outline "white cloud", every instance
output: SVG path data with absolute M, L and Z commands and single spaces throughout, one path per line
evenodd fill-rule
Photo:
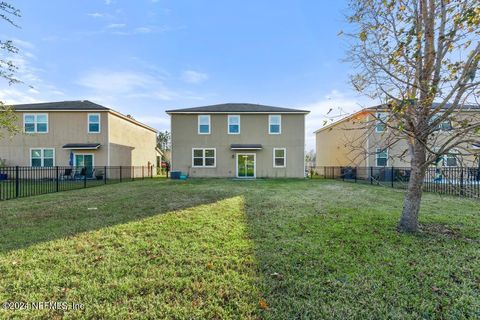
M 94 18 L 100 18 L 105 17 L 105 14 L 97 12 L 92 12 L 94 13 L 88 13 L 87 15 Z
M 182 78 L 184 82 L 195 84 L 199 84 L 207 80 L 208 80 L 209 76 L 207 74 L 199 72 L 192 70 L 187 70 L 182 73 Z
M 150 116 L 144 116 L 136 117 L 135 119 L 141 122 L 151 126 L 157 127 L 168 128 L 170 125 L 170 120 L 168 116 L 163 117 L 152 115 Z
M 78 84 L 106 97 L 117 97 L 119 96 L 131 98 L 152 98 L 160 100 L 170 100 L 177 95 L 176 93 L 166 87 L 161 79 L 147 73 L 122 71 L 93 71 L 82 76 L 77 82 Z
M 15 75 L 16 78 L 24 83 L 18 83 L 11 86 L 3 86 L 0 90 L 0 100 L 9 104 L 28 103 L 58 99 L 59 96 L 63 96 L 63 93 L 53 85 L 43 79 L 44 70 L 35 66 L 30 62 L 36 60 L 35 54 L 28 50 L 35 50 L 35 45 L 27 41 L 16 39 L 15 44 L 20 48 L 19 53 L 10 57 L 9 58 L 18 69 Z M 6 84 L 3 79 L 1 84 Z
M 104 1 L 106 5 L 109 5 L 114 1 L 110 0 L 106 0 Z
M 107 29 L 112 29 L 125 28 L 126 26 L 126 24 L 120 23 L 113 23 L 106 26 Z

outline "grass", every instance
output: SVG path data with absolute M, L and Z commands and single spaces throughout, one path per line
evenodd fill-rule
M 480 215 L 478 202 L 466 199 L 425 194 L 421 215 L 422 232 L 414 235 L 399 235 L 395 229 L 402 203 L 402 190 L 317 180 L 260 180 L 252 181 L 202 180 L 176 181 L 154 180 L 128 183 L 2 202 L 0 237 L 0 301 L 64 301 L 84 304 L 85 310 L 0 310 L 0 317 L 79 318 L 242 318 L 293 319 L 384 318 L 401 319 L 436 318 L 455 319 L 480 317 Z

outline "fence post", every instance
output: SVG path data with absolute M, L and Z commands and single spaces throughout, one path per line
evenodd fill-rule
M 354 174 L 355 183 L 357 183 L 358 168 L 359 167 L 355 167 L 355 176 Z
M 87 186 L 87 167 L 84 167 L 85 174 L 84 177 L 84 188 L 88 187 Z
M 19 190 L 20 192 L 19 183 L 19 166 L 16 166 L 15 169 L 16 172 L 15 177 L 15 197 L 18 198 L 19 196 Z
M 374 167 L 370 166 L 370 182 L 373 186 L 373 168 Z
M 104 184 L 107 184 L 107 168 L 108 167 L 104 166 Z
M 326 174 L 326 167 L 324 167 L 324 179 L 327 179 Z
M 151 166 L 150 167 L 150 178 L 153 179 L 153 175 L 154 167 L 153 165 Z
M 56 166 L 56 192 L 59 192 L 59 168 L 60 167 Z
M 144 170 L 144 166 L 142 166 L 142 179 L 143 181 L 145 177 Z
M 340 167 L 340 173 L 342 177 L 342 181 L 345 181 L 345 169 L 342 167 Z
M 464 171 L 462 166 L 460 169 L 461 170 L 460 177 L 460 195 L 463 196 L 464 194 Z
M 119 169 L 120 173 L 119 174 L 120 182 L 122 182 L 122 166 L 120 166 Z
M 391 170 L 391 187 L 394 188 L 394 181 L 395 177 L 394 172 L 394 168 L 392 165 Z

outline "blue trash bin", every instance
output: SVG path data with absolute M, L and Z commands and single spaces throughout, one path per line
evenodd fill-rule
M 180 179 L 181 173 L 181 171 L 171 171 L 170 174 L 171 179 Z

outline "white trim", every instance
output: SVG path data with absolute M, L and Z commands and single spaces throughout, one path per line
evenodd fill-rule
M 278 135 L 282 133 L 282 118 L 281 114 L 270 114 L 268 120 L 268 133 L 271 135 Z M 276 117 L 278 116 L 280 120 L 279 127 L 279 132 L 271 132 L 271 125 L 272 125 L 271 121 L 272 117 Z
M 217 155 L 216 148 L 209 148 L 207 147 L 203 148 L 199 148 L 193 147 L 192 150 L 192 168 L 216 168 L 217 160 Z M 206 166 L 205 163 L 205 159 L 207 158 L 205 155 L 205 150 L 214 150 L 214 166 Z M 203 165 L 202 166 L 198 166 L 194 165 L 194 158 L 200 158 L 198 157 L 194 157 L 194 151 L 196 150 L 202 150 L 202 161 Z M 207 157 L 210 158 L 212 157 Z
M 91 155 L 92 157 L 92 168 L 96 167 L 95 166 L 95 154 L 93 153 L 75 153 L 74 151 L 73 155 L 74 153 L 74 160 L 73 158 L 74 162 L 73 163 L 74 167 L 77 167 L 76 161 L 76 157 L 77 155 L 81 155 L 85 156 L 86 155 Z
M 227 134 L 232 135 L 239 135 L 241 131 L 241 117 L 242 116 L 234 114 L 236 115 L 228 115 L 227 118 Z M 234 117 L 238 117 L 238 132 L 230 132 L 230 119 Z
M 33 167 L 32 158 L 32 150 L 41 150 L 41 166 L 39 167 L 44 167 L 44 158 L 45 160 L 44 154 L 44 150 L 53 150 L 53 162 L 52 167 L 54 167 L 56 162 L 56 155 L 55 148 L 47 147 L 33 147 L 29 149 L 30 166 Z
M 100 134 L 101 132 L 101 114 L 99 113 L 88 113 L 87 116 L 87 130 L 89 134 Z M 98 116 L 99 122 L 98 120 L 99 130 L 100 131 L 96 132 L 90 131 L 90 116 Z M 91 124 L 95 124 L 97 123 L 93 123 Z
M 236 159 L 235 157 L 236 163 L 236 178 L 245 179 L 252 179 L 256 178 L 256 153 L 236 153 Z M 241 155 L 253 155 L 254 157 L 254 175 L 253 177 L 243 176 L 241 178 L 238 174 L 238 157 Z
M 375 159 L 375 166 L 378 167 L 388 167 L 389 161 L 389 152 L 388 148 L 376 148 Z M 381 152 L 384 151 L 386 152 L 386 164 L 383 166 L 378 166 L 378 161 L 379 157 L 378 156 L 380 152 Z M 380 158 L 383 159 L 383 158 L 384 157 Z
M 287 153 L 286 148 L 273 148 L 273 168 L 286 168 L 287 164 Z M 284 151 L 284 155 L 283 157 L 284 161 L 284 165 L 282 166 L 277 166 L 275 162 L 276 158 L 275 153 L 276 150 L 282 150 Z M 278 158 L 280 158 L 279 156 Z
M 202 114 L 202 115 L 198 115 L 197 120 L 198 124 L 197 125 L 197 133 L 200 135 L 207 135 L 211 134 L 211 116 L 207 114 Z M 209 117 L 208 118 L 208 133 L 201 133 L 200 131 L 200 127 L 201 123 L 200 122 L 200 118 L 203 116 Z
M 48 113 L 24 113 L 23 116 L 23 132 L 27 134 L 33 134 L 35 133 L 40 134 L 45 134 L 49 133 L 49 118 Z M 47 122 L 46 121 L 47 129 L 45 132 L 38 132 L 37 129 L 37 125 L 38 123 L 37 118 L 39 115 L 42 116 L 46 116 Z M 28 116 L 33 116 L 34 118 L 34 123 L 33 121 L 34 127 L 34 131 L 32 132 L 27 132 L 25 129 L 25 118 Z

